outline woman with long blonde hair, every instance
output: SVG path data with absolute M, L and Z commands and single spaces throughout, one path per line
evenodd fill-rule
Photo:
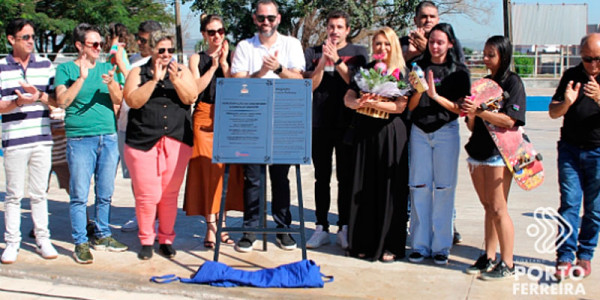
M 405 110 L 408 98 L 404 95 L 386 102 L 379 101 L 377 95 L 367 93 L 361 95 L 355 82 L 353 82 L 344 99 L 346 106 L 352 109 L 371 108 L 390 116 L 386 119 L 356 113 L 353 124 L 354 132 L 352 140 L 354 160 L 353 167 L 353 183 L 349 227 L 349 255 L 372 261 L 392 262 L 405 256 L 407 206 L 408 158 L 406 148 L 407 136 L 405 120 L 401 114 Z M 384 63 L 388 74 L 394 73 L 405 74 L 405 65 L 397 36 L 391 28 L 385 27 L 376 32 L 372 40 L 373 48 L 373 56 L 378 58 L 380 62 L 374 61 L 367 65 L 369 69 Z

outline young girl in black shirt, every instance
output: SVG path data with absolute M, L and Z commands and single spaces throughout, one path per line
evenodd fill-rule
M 425 71 L 429 87 L 426 93 L 415 93 L 411 98 L 407 107 L 412 111 L 411 118 L 413 125 L 411 131 L 409 144 L 410 148 L 409 181 L 411 201 L 411 224 L 412 252 L 409 257 L 410 262 L 420 262 L 426 257 L 432 256 L 436 264 L 447 264 L 449 252 L 453 241 L 453 219 L 454 201 L 457 178 L 458 159 L 460 148 L 459 126 L 457 120 L 460 109 L 460 101 L 469 94 L 470 86 L 469 72 L 465 65 L 459 62 L 454 47 L 456 39 L 452 28 L 449 24 L 441 23 L 432 28 L 429 36 L 428 45 L 423 57 L 416 63 Z
M 484 50 L 484 63 L 491 73 L 488 77 L 495 81 L 510 95 L 509 99 L 504 99 L 498 112 L 486 111 L 479 109 L 470 101 L 466 101 L 463 105 L 463 112 L 467 114 L 466 120 L 468 128 L 473 132 L 465 148 L 469 155 L 468 162 L 474 187 L 485 210 L 485 254 L 481 255 L 473 265 L 467 268 L 466 272 L 470 274 L 480 274 L 483 279 L 490 280 L 503 279 L 514 275 L 513 253 L 514 235 L 513 224 L 507 209 L 507 199 L 512 177 L 485 126 L 484 122 L 505 128 L 511 128 L 525 125 L 525 113 L 526 97 L 522 82 L 518 75 L 509 70 L 512 54 L 512 45 L 507 37 L 499 36 L 493 36 L 487 40 Z M 500 244 L 501 259 L 500 263 L 495 264 L 496 250 Z

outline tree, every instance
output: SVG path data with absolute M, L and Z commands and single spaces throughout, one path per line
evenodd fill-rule
M 471 48 L 467 47 L 463 47 L 463 53 L 468 56 L 468 55 L 472 55 L 474 52 L 475 51 Z
M 333 10 L 345 10 L 351 17 L 351 32 L 349 38 L 354 42 L 358 41 L 371 34 L 374 29 L 384 26 L 392 27 L 400 34 L 405 33 L 406 29 L 413 24 L 414 11 L 420 0 L 387 0 L 383 1 L 367 0 L 342 1 L 338 0 L 309 0 L 305 1 L 293 0 L 277 0 L 282 18 L 279 28 L 280 32 L 297 37 L 305 48 L 309 46 L 321 43 L 325 38 L 324 17 Z M 226 24 L 235 24 L 235 26 L 227 26 L 229 35 L 236 41 L 253 36 L 256 30 L 251 18 L 252 4 L 256 1 L 218 0 L 182 0 L 186 2 L 193 1 L 192 10 L 222 15 Z M 443 0 L 438 2 L 440 14 L 455 14 L 460 13 L 479 22 L 483 22 L 487 20 L 492 5 L 482 0 Z
M 20 8 L 27 2 L 31 2 L 32 1 L 12 0 L 4 0 L 0 2 L 0 16 L 3 16 L 0 20 L 0 53 L 5 53 L 9 52 L 9 48 L 7 46 L 8 42 L 5 35 L 5 29 L 6 23 L 12 18 L 8 18 L 4 16 L 17 16 Z
M 168 6 L 164 1 L 160 2 L 149 0 L 96 1 L 92 0 L 3 0 L 0 4 L 0 12 L 4 18 L 4 23 L 0 23 L 2 31 L 1 36 L 4 36 L 4 28 L 6 20 L 10 20 L 17 17 L 22 17 L 33 20 L 36 27 L 36 34 L 38 38 L 36 45 L 38 52 L 46 52 L 57 53 L 71 44 L 71 32 L 76 25 L 83 22 L 98 26 L 104 35 L 110 22 L 120 22 L 127 26 L 130 32 L 136 32 L 138 24 L 143 21 L 151 19 L 166 24 L 173 23 L 172 14 L 166 10 Z

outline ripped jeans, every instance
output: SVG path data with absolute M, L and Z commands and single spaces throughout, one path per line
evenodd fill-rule
M 439 254 L 448 256 L 453 240 L 453 217 L 455 194 L 457 182 L 457 173 L 460 144 L 458 120 L 453 120 L 434 132 L 426 133 L 416 126 L 412 126 L 410 141 L 410 154 L 409 183 L 412 209 L 410 219 L 410 227 L 413 252 L 418 252 L 425 257 L 434 256 Z

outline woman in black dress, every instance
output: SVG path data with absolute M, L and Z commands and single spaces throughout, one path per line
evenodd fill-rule
M 384 262 L 392 262 L 405 256 L 408 179 L 408 158 L 406 149 L 407 135 L 405 123 L 401 114 L 406 107 L 408 97 L 402 96 L 388 102 L 376 102 L 374 94 L 365 94 L 359 97 L 359 91 L 354 82 L 353 87 L 347 91 L 344 101 L 346 106 L 355 110 L 365 106 L 389 113 L 389 119 L 382 119 L 360 114 L 355 115 L 353 142 L 354 151 L 353 184 L 349 229 L 349 255 L 373 261 L 378 259 Z M 384 27 L 376 32 L 372 40 L 374 55 L 383 55 L 382 61 L 387 65 L 388 73 L 398 68 L 404 75 L 405 66 L 398 37 L 390 27 Z M 376 62 L 372 62 L 367 67 L 373 67 Z

